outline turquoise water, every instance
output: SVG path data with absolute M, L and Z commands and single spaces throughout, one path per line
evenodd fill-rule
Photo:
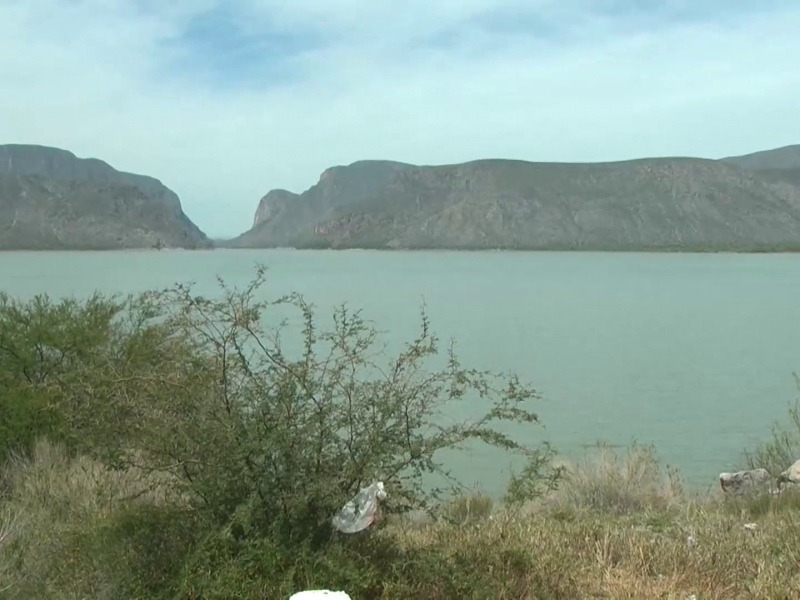
M 54 296 L 85 295 L 93 291 L 132 292 L 196 280 L 199 292 L 213 293 L 217 274 L 233 284 L 246 284 L 253 274 L 256 261 L 269 266 L 269 291 L 276 297 L 291 291 L 301 292 L 325 314 L 344 300 L 375 322 L 393 344 L 411 339 L 416 332 L 423 299 L 435 332 L 444 340 L 455 336 L 463 362 L 477 367 L 517 372 L 544 396 L 538 407 L 545 428 L 531 429 L 531 440 L 546 439 L 567 456 L 600 439 L 613 444 L 654 443 L 663 462 L 679 467 L 689 483 L 699 486 L 714 485 L 717 473 L 735 467 L 744 447 L 768 436 L 771 422 L 783 418 L 796 393 L 792 373 L 800 370 L 800 255 L 446 252 L 290 251 L 214 251 L 202 252 L 0 253 L 0 290 L 22 297 L 45 291 Z M 507 461 L 490 452 L 476 451 L 452 459 L 454 471 L 469 483 L 480 482 L 489 492 L 499 492 L 505 485 Z

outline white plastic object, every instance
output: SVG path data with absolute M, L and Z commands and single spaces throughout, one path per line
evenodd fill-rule
M 341 591 L 315 590 L 308 590 L 295 593 L 288 600 L 352 600 L 349 595 Z
M 333 525 L 338 531 L 348 534 L 356 533 L 364 530 L 373 524 L 377 516 L 378 500 L 385 500 L 387 496 L 383 482 L 378 481 L 365 488 L 362 488 L 354 498 L 346 504 L 332 520 Z

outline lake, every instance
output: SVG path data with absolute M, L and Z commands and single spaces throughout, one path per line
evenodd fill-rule
M 518 373 L 544 396 L 537 409 L 546 428 L 532 430 L 532 439 L 548 439 L 563 455 L 574 456 L 597 440 L 625 446 L 634 440 L 655 444 L 662 462 L 677 466 L 691 486 L 715 486 L 718 473 L 736 466 L 745 447 L 769 436 L 770 424 L 782 418 L 797 395 L 792 374 L 800 369 L 800 255 L 606 253 L 416 252 L 252 250 L 44 253 L 0 252 L 0 290 L 25 298 L 44 291 L 53 296 L 84 296 L 96 290 L 127 293 L 196 280 L 198 292 L 213 293 L 217 274 L 233 285 L 249 282 L 257 262 L 268 266 L 268 290 L 276 297 L 292 291 L 300 292 L 326 316 L 333 306 L 346 301 L 382 329 L 393 344 L 412 339 L 416 332 L 423 299 L 435 333 L 443 340 L 454 337 L 466 365 Z M 499 494 L 505 485 L 507 462 L 494 453 L 474 451 L 453 461 L 454 471 L 468 483 L 479 482 L 489 493 Z

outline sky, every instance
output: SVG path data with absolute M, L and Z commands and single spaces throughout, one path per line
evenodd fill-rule
M 211 237 L 231 237 L 249 228 L 260 197 L 276 187 L 300 193 L 316 183 L 324 169 L 364 159 L 388 159 L 421 164 L 448 164 L 483 158 L 510 158 L 538 161 L 605 161 L 651 156 L 698 156 L 715 158 L 800 143 L 800 2 L 793 0 L 0 0 L 0 143 L 29 143 L 61 147 L 83 157 L 99 157 L 118 169 L 155 176 L 180 195 L 185 212 Z

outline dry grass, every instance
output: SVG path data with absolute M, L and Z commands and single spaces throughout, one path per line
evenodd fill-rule
M 443 511 L 443 518 L 450 523 L 456 525 L 463 525 L 469 523 L 486 520 L 492 515 L 494 508 L 494 502 L 490 495 L 480 492 L 469 494 L 457 496 L 449 501 L 445 506 Z
M 171 502 L 171 488 L 165 484 L 163 476 L 156 476 L 137 469 L 121 470 L 108 469 L 98 462 L 83 456 L 69 457 L 62 447 L 41 439 L 35 446 L 30 459 L 19 457 L 12 458 L 5 467 L 3 480 L 9 491 L 9 499 L 24 510 L 38 514 L 50 514 L 64 520 L 87 516 L 95 518 L 111 515 L 122 504 L 138 499 L 156 504 Z
M 114 598 L 113 585 L 107 581 L 106 565 L 83 546 L 81 542 L 134 502 L 161 505 L 174 500 L 170 487 L 140 471 L 112 471 L 85 457 L 69 458 L 61 447 L 40 440 L 29 459 L 17 457 L 8 460 L 2 475 L 4 494 L 0 506 L 0 513 L 4 518 L 0 525 L 0 573 L 6 571 L 3 580 L 12 582 L 4 597 L 13 598 L 47 597 L 56 599 L 81 598 Z
M 606 446 L 600 446 L 576 464 L 564 464 L 568 476 L 551 496 L 524 511 L 499 510 L 491 518 L 473 526 L 457 526 L 445 521 L 419 528 L 395 527 L 385 532 L 409 549 L 450 548 L 453 556 L 479 548 L 483 549 L 472 559 L 478 572 L 487 567 L 484 577 L 504 577 L 511 598 L 547 598 L 546 589 L 561 591 L 562 597 L 591 598 L 673 598 L 683 600 L 694 594 L 698 599 L 747 598 L 779 599 L 800 597 L 800 494 L 762 495 L 733 499 L 715 493 L 702 498 L 686 495 L 677 473 L 660 467 L 652 448 L 634 445 L 621 454 Z M 514 556 L 526 563 L 526 569 L 498 573 L 493 557 Z
M 524 591 L 540 589 L 543 577 L 567 590 L 572 585 L 581 598 L 686 598 L 692 594 L 702 599 L 747 598 L 800 598 L 800 541 L 796 533 L 800 524 L 800 513 L 796 502 L 787 510 L 780 506 L 784 499 L 772 499 L 773 508 L 756 519 L 757 529 L 753 533 L 743 526 L 751 520 L 742 518 L 722 502 L 689 502 L 676 513 L 653 512 L 634 515 L 608 515 L 578 509 L 566 519 L 563 513 L 543 512 L 516 518 L 502 513 L 476 527 L 456 527 L 442 523 L 420 530 L 396 530 L 389 535 L 400 537 L 407 547 L 422 548 L 437 546 L 454 549 L 483 548 L 483 556 L 523 555 L 531 559 L 522 573 L 504 573 L 503 577 L 521 598 L 535 598 Z M 476 570 L 493 563 L 490 559 L 475 563 Z M 697 543 L 694 547 L 687 541 L 692 535 Z M 498 573 L 485 572 L 485 577 L 495 577 Z
M 0 596 L 15 586 L 18 582 L 15 576 L 13 566 L 7 558 L 10 546 L 19 538 L 19 534 L 22 524 L 19 514 L 3 503 L 0 507 Z
M 407 527 L 390 520 L 383 528 L 368 534 L 372 540 L 399 548 L 409 563 L 389 566 L 398 576 L 383 587 L 380 598 L 417 598 L 421 599 L 476 598 L 519 600 L 546 598 L 656 598 L 684 600 L 694 594 L 700 600 L 747 598 L 776 600 L 800 597 L 800 494 L 730 499 L 719 495 L 702 499 L 686 497 L 674 475 L 659 468 L 650 448 L 634 446 L 621 455 L 604 447 L 569 468 L 569 477 L 552 497 L 525 512 L 496 508 L 485 495 L 455 499 L 440 522 Z M 13 586 L 0 594 L 1 598 L 151 598 L 146 594 L 123 593 L 118 580 L 127 563 L 104 559 L 107 549 L 91 540 L 134 497 L 141 503 L 160 504 L 176 500 L 151 489 L 152 481 L 141 472 L 112 472 L 85 458 L 67 459 L 59 449 L 42 442 L 30 461 L 15 460 L 6 468 L 5 496 L 0 505 L 0 570 L 3 583 Z M 245 598 L 271 598 L 262 591 L 235 596 Z M 267 581 L 251 589 L 266 589 Z M 243 566 L 242 578 L 252 577 Z
M 610 446 L 598 444 L 584 455 L 576 464 L 563 463 L 564 477 L 557 492 L 548 499 L 549 504 L 559 507 L 578 508 L 618 514 L 628 514 L 651 510 L 665 510 L 680 504 L 685 500 L 684 488 L 678 473 L 672 469 L 664 469 L 658 460 L 653 447 L 633 444 L 622 454 Z

